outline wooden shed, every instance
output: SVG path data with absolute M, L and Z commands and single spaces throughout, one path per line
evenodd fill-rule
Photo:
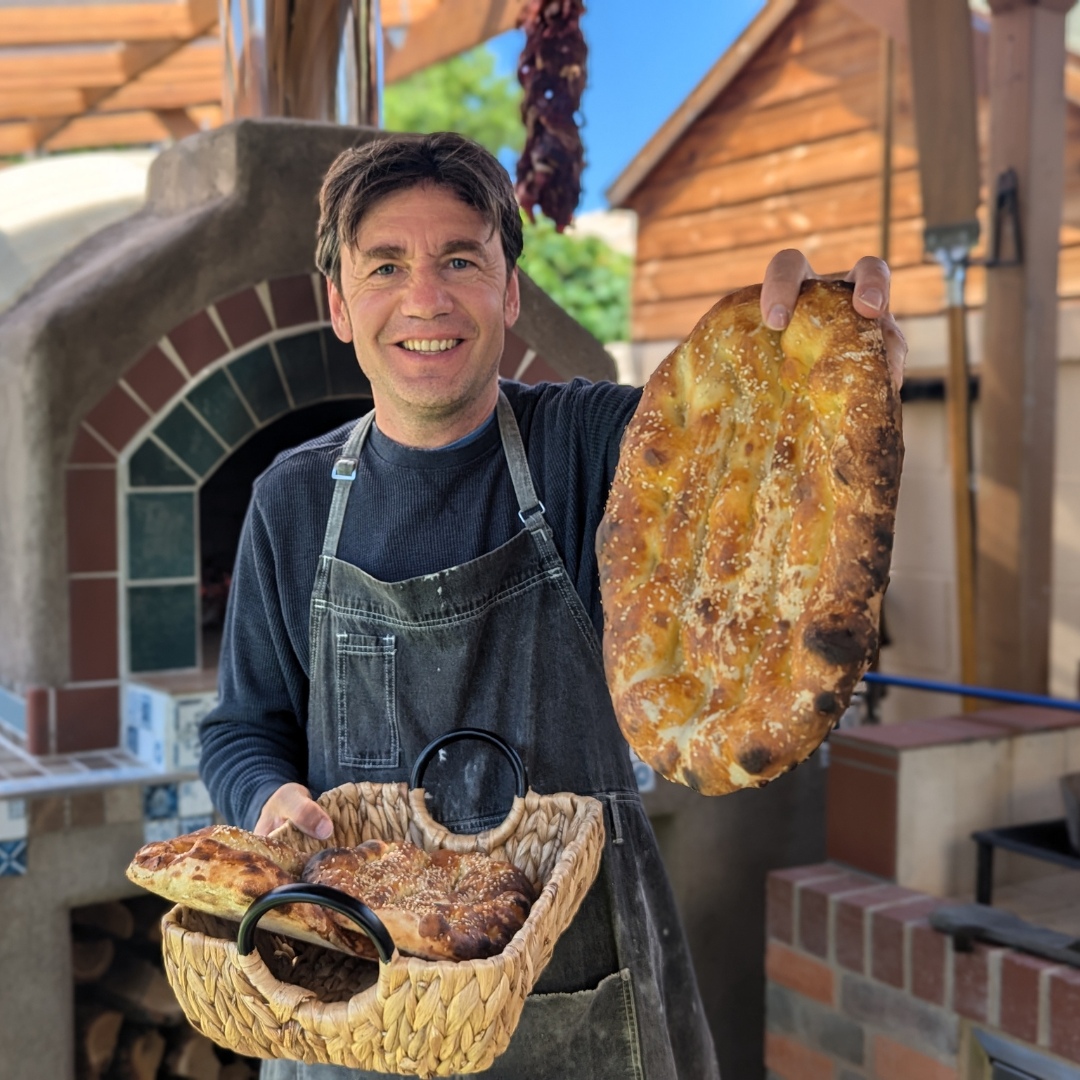
M 607 192 L 612 205 L 637 211 L 638 239 L 633 291 L 631 366 L 641 382 L 720 295 L 762 278 L 769 258 L 785 246 L 803 250 L 819 273 L 843 271 L 865 254 L 886 255 L 894 272 L 892 304 L 910 343 L 904 420 L 907 449 L 893 575 L 885 611 L 893 645 L 883 653 L 883 667 L 894 672 L 949 679 L 959 676 L 954 588 L 953 547 L 942 381 L 947 355 L 944 282 L 940 267 L 924 258 L 918 156 L 915 137 L 905 0 L 768 0 L 752 23 L 632 161 Z M 1059 269 L 1059 358 L 1051 692 L 1076 697 L 1080 654 L 1080 430 L 1068 418 L 1080 411 L 1080 57 L 1069 55 L 1066 74 L 1067 124 L 1064 206 Z M 989 23 L 976 13 L 972 16 L 981 152 L 985 167 L 988 103 Z M 887 720 L 951 711 L 958 701 L 894 690 L 886 706 Z M 968 275 L 970 358 L 977 375 L 980 361 L 985 272 L 976 264 Z M 984 246 L 987 230 L 985 176 L 980 216 Z

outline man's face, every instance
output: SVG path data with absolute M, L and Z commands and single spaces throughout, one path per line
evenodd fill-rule
M 353 342 L 360 366 L 372 384 L 381 429 L 394 436 L 404 428 L 451 428 L 456 418 L 493 407 L 505 329 L 514 324 L 520 307 L 516 271 L 509 280 L 499 235 L 471 208 L 446 189 L 426 183 L 385 197 L 365 215 L 352 246 L 342 246 L 340 291 L 329 285 L 331 317 L 338 338 Z

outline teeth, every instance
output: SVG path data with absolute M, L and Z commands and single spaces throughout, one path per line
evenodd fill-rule
M 402 341 L 401 346 L 411 351 L 424 352 L 436 352 L 445 351 L 458 345 L 462 339 L 443 339 L 439 340 L 417 339 Z

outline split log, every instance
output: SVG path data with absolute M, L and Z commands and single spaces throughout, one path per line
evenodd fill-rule
M 183 1031 L 180 1043 L 169 1053 L 166 1064 L 169 1074 L 189 1080 L 220 1080 L 222 1065 L 214 1050 L 214 1046 L 210 1039 L 189 1028 Z
M 76 1021 L 77 1072 L 81 1080 L 97 1080 L 110 1065 L 115 1054 L 118 1038 L 124 1018 L 120 1011 L 96 1008 L 78 1010 Z
M 117 1055 L 117 1059 L 111 1074 L 119 1080 L 155 1080 L 166 1050 L 166 1039 L 156 1028 L 131 1028 L 125 1030 Z
M 72 942 L 72 970 L 75 983 L 80 984 L 95 982 L 104 975 L 112 963 L 115 952 L 113 941 L 108 937 L 94 940 Z
M 123 902 L 114 901 L 73 908 L 71 912 L 72 925 L 99 930 L 115 938 L 127 939 L 132 936 L 135 923 L 131 912 Z
M 98 984 L 103 991 L 131 1016 L 146 1019 L 153 1023 L 180 1024 L 184 1019 L 182 1010 L 162 970 L 149 961 L 132 953 L 118 952 L 113 965 Z

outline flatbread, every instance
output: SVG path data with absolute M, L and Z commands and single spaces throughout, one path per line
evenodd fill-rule
M 304 872 L 303 880 L 335 887 L 359 899 L 373 909 L 386 926 L 399 951 L 429 959 L 470 960 L 499 954 L 524 922 L 536 897 L 534 888 L 522 872 L 508 862 L 497 861 L 481 853 L 426 852 L 410 843 L 370 840 L 354 848 L 331 848 L 312 856 Z M 345 926 L 344 916 L 331 915 L 340 926 Z
M 127 871 L 127 877 L 136 884 L 176 903 L 230 920 L 240 921 L 253 901 L 275 887 L 298 882 L 308 856 L 282 843 L 229 826 L 212 826 L 171 840 L 144 845 L 136 854 Z M 260 919 L 260 928 L 367 958 L 377 955 L 368 938 L 353 926 L 350 931 L 337 926 L 322 907 L 298 902 L 270 910 Z
M 652 375 L 626 434 L 597 545 L 605 623 L 604 664 L 619 724 L 635 753 L 662 775 L 710 796 L 765 783 L 805 760 L 836 722 L 877 648 L 880 607 L 888 578 L 903 451 L 899 396 L 891 381 L 880 328 L 854 311 L 848 284 L 805 282 L 790 324 L 781 334 L 762 325 L 759 287 L 746 288 L 721 300 Z

